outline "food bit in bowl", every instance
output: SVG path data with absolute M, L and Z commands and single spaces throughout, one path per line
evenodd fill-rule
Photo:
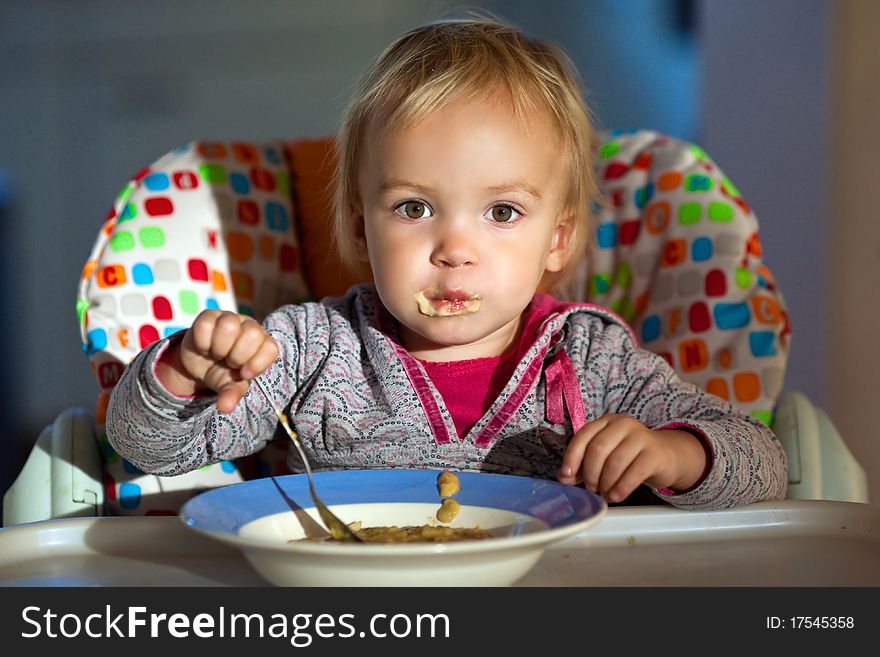
M 457 476 L 451 472 L 445 471 L 438 476 L 437 483 L 439 494 L 442 497 L 453 497 L 460 489 L 460 482 Z
M 419 525 L 421 526 L 387 527 L 368 527 L 360 530 L 359 534 L 366 543 L 400 543 L 423 542 L 442 542 L 491 538 L 491 534 L 487 530 L 477 527 L 452 527 L 429 525 Z
M 463 540 L 487 539 L 493 537 L 488 531 L 479 527 L 452 527 L 432 525 L 406 526 L 374 526 L 363 528 L 359 521 L 349 524 L 366 543 L 388 544 L 403 543 L 436 543 Z M 290 542 L 302 541 L 319 542 L 338 542 L 331 536 L 324 537 L 296 539 Z
M 461 508 L 459 503 L 455 500 L 451 498 L 445 498 L 442 503 L 436 514 L 436 518 L 441 522 L 446 523 L 452 522 L 458 514 Z

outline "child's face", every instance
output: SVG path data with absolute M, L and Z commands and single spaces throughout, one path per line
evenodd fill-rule
M 565 153 L 551 124 L 544 116 L 532 116 L 527 130 L 504 103 L 457 102 L 433 113 L 415 125 L 402 128 L 379 141 L 373 128 L 367 131 L 359 178 L 367 253 L 380 299 L 399 322 L 402 344 L 417 357 L 432 361 L 455 360 L 499 355 L 516 339 L 521 313 L 531 299 L 545 271 L 557 271 L 563 266 L 568 227 L 563 222 L 563 202 L 566 179 Z

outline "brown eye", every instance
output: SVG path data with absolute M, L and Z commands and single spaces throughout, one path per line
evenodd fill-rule
M 519 214 L 512 206 L 506 205 L 496 205 L 491 210 L 491 219 L 496 222 L 501 223 L 509 223 Z
M 421 202 L 412 201 L 401 204 L 397 209 L 398 214 L 407 218 L 415 220 L 424 218 L 427 216 L 431 216 L 428 213 L 427 207 Z

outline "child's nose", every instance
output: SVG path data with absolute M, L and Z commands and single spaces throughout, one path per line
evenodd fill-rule
M 443 227 L 437 236 L 436 246 L 430 259 L 435 266 L 444 267 L 457 267 L 477 264 L 478 260 L 476 238 L 473 227 L 451 223 Z

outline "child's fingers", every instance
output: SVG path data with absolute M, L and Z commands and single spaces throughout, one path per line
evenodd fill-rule
M 234 342 L 230 347 L 224 361 L 227 366 L 233 369 L 239 369 L 246 363 L 251 360 L 259 350 L 261 345 L 268 336 L 262 327 L 250 318 L 241 319 L 238 329 L 238 334 Z
M 581 478 L 581 472 L 584 455 L 588 445 L 595 435 L 605 427 L 608 421 L 605 416 L 587 424 L 574 435 L 566 448 L 557 476 L 558 481 L 567 484 L 577 484 Z
M 215 324 L 221 312 L 216 310 L 206 310 L 199 314 L 188 332 L 188 336 L 192 339 L 192 347 L 195 352 L 203 357 L 207 357 L 210 353 Z
M 277 344 L 272 337 L 265 335 L 264 338 L 257 351 L 240 369 L 240 374 L 243 379 L 247 380 L 251 380 L 268 369 L 275 361 L 278 357 L 280 352 Z
M 228 414 L 232 412 L 246 392 L 248 388 L 248 382 L 244 381 L 233 381 L 222 386 L 217 392 L 216 406 L 219 411 L 224 414 Z
M 241 334 L 243 322 L 248 321 L 253 322 L 249 318 L 245 318 L 240 315 L 229 312 L 223 312 L 217 318 L 215 322 L 209 352 L 211 358 L 218 362 L 225 361 L 236 342 Z
M 609 420 L 605 425 L 591 440 L 586 447 L 581 467 L 581 474 L 584 486 L 590 490 L 601 491 L 600 482 L 609 457 L 617 450 L 628 434 L 630 428 L 628 422 Z
M 630 435 L 623 437 L 620 441 L 605 458 L 596 483 L 596 489 L 606 498 L 616 484 L 617 485 L 625 474 L 630 472 L 630 468 L 643 451 L 644 443 Z M 590 460 L 589 450 L 585 459 Z M 632 477 L 636 473 L 630 473 Z
M 611 502 L 619 502 L 625 499 L 640 485 L 653 474 L 653 467 L 651 455 L 646 451 L 641 451 L 617 480 L 610 488 L 605 495 L 606 499 Z

